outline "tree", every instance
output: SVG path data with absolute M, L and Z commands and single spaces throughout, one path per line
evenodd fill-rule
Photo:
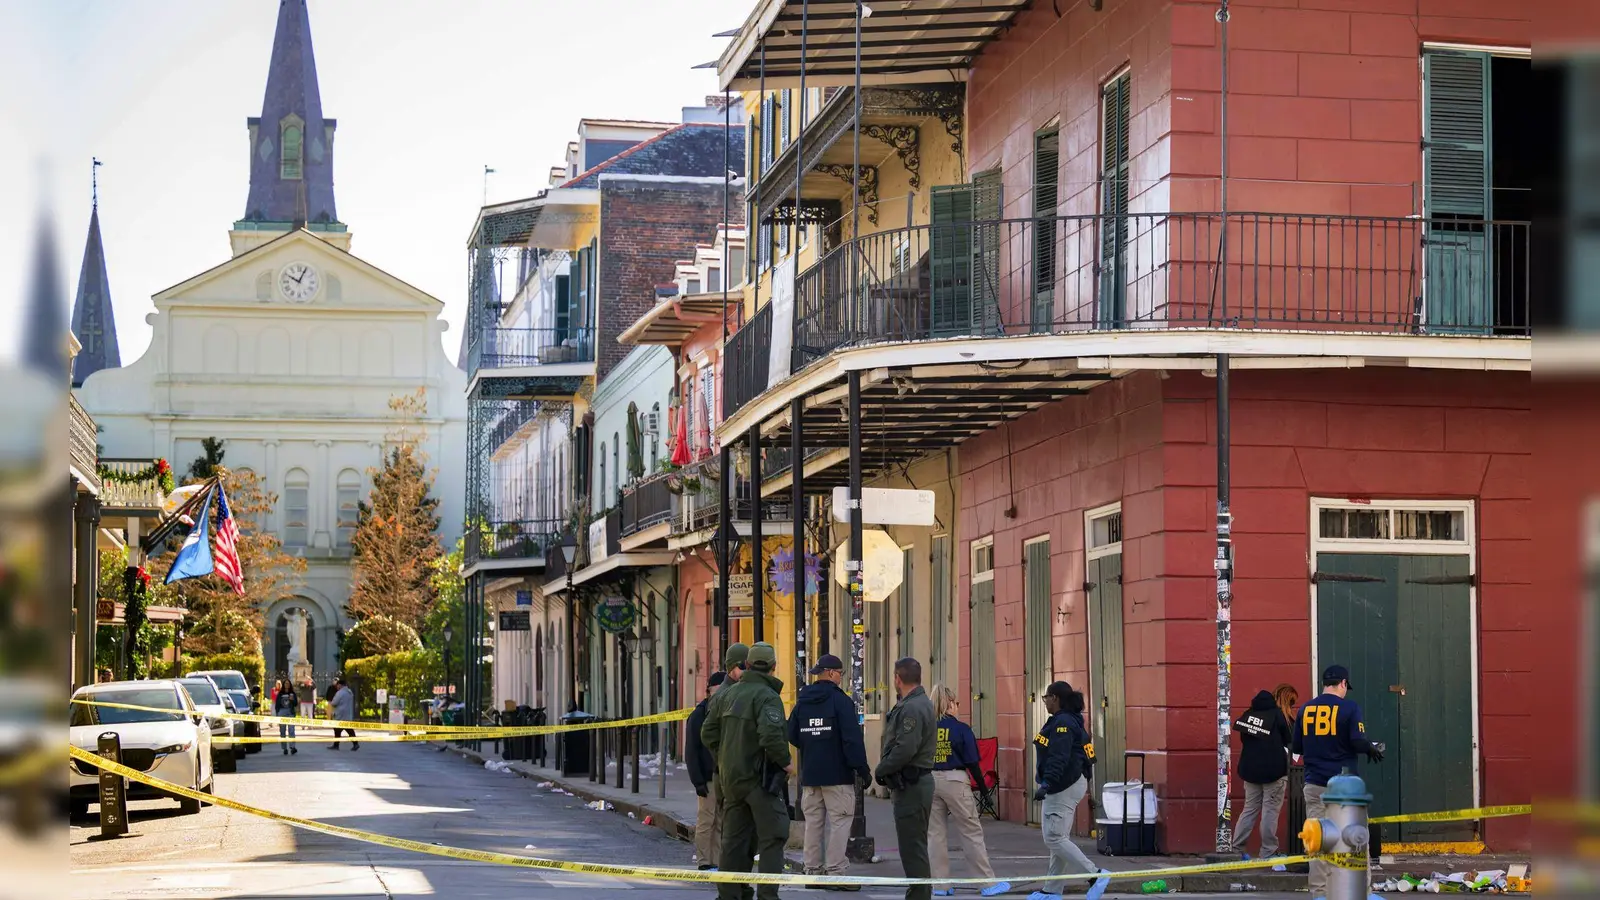
M 207 437 L 202 439 L 203 454 L 192 462 L 188 472 L 191 483 L 203 481 L 213 476 L 221 465 L 225 457 L 224 440 L 213 437 Z
M 429 495 L 435 478 L 418 446 L 416 424 L 426 412 L 425 394 L 421 391 L 414 395 L 392 398 L 390 404 L 401 425 L 391 436 L 394 444 L 384 457 L 382 467 L 369 470 L 373 485 L 367 501 L 359 504 L 356 528 L 351 540 L 354 560 L 352 592 L 346 608 L 356 620 L 381 615 L 413 627 L 420 626 L 434 602 L 430 567 L 443 553 L 436 531 L 441 523 L 436 513 L 438 501 Z
M 422 645 L 417 633 L 412 627 L 382 615 L 373 615 L 357 623 L 343 638 L 341 643 L 342 657 L 346 660 L 406 651 L 421 650 Z
M 171 588 L 189 612 L 185 616 L 183 650 L 192 653 L 259 653 L 264 610 L 277 601 L 294 596 L 305 571 L 305 560 L 283 551 L 279 537 L 258 527 L 277 503 L 277 494 L 265 490 L 254 472 L 236 472 L 217 465 L 215 472 L 220 476 L 240 532 L 236 545 L 244 575 L 244 595 L 237 595 L 231 587 L 215 575 L 176 582 Z M 177 541 L 172 541 L 173 550 L 164 550 L 147 564 L 152 576 L 152 590 L 163 582 L 173 562 Z M 215 535 L 215 507 L 209 521 Z

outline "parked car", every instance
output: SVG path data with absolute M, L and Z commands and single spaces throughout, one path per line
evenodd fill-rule
M 119 735 L 123 765 L 163 780 L 208 794 L 213 791 L 214 781 L 210 724 L 194 705 L 186 689 L 173 679 L 115 682 L 80 687 L 72 698 L 160 709 L 156 712 L 71 703 L 68 739 L 73 746 L 96 752 L 100 735 L 109 731 Z M 85 816 L 91 803 L 98 803 L 99 768 L 75 759 L 69 762 L 69 794 L 73 816 Z M 127 782 L 128 799 L 148 799 L 170 795 L 139 782 Z M 200 811 L 200 801 L 177 797 L 185 815 Z
M 234 743 L 233 738 L 243 724 L 226 718 L 226 714 L 235 711 L 235 703 L 231 696 L 218 692 L 211 680 L 199 677 L 177 679 L 188 692 L 192 702 L 207 718 L 212 738 L 213 758 L 218 772 L 229 773 L 236 771 L 238 762 L 246 753 L 245 745 Z
M 202 677 L 211 681 L 221 693 L 232 698 L 238 712 L 245 713 L 259 713 L 259 704 L 242 672 L 235 670 L 210 670 L 185 673 L 185 678 Z M 260 724 L 255 722 L 237 722 L 241 728 L 234 732 L 242 736 L 261 737 Z M 244 745 L 246 753 L 257 753 L 263 748 L 259 742 Z

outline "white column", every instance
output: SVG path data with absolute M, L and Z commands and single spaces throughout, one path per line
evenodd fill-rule
M 280 441 L 276 439 L 268 439 L 264 442 L 264 466 L 260 478 L 260 488 L 265 493 L 271 492 L 274 486 L 283 483 L 278 477 L 277 449 Z M 263 531 L 273 533 L 281 533 L 278 503 L 260 520 Z
M 331 470 L 331 441 L 318 439 L 315 443 L 317 450 L 317 465 L 311 475 L 311 491 L 314 499 L 312 506 L 312 518 L 313 534 L 310 544 L 315 547 L 328 550 L 332 545 L 330 527 L 332 503 L 331 497 L 335 487 L 335 474 Z

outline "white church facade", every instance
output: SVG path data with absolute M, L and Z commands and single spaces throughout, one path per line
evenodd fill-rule
M 252 173 L 247 215 L 229 230 L 234 257 L 154 296 L 151 343 L 137 361 L 87 374 L 77 389 L 79 400 L 102 427 L 101 444 L 107 457 L 165 457 L 180 475 L 203 453 L 202 441 L 211 436 L 225 440 L 225 466 L 252 471 L 278 500 L 263 527 L 308 563 L 296 592 L 264 610 L 263 648 L 270 676 L 284 670 L 288 652 L 287 613 L 298 608 L 308 612 L 307 655 L 319 675 L 336 670 L 339 632 L 353 624 L 345 610 L 352 578 L 350 542 L 358 503 L 371 490 L 369 474 L 402 424 L 390 407 L 391 398 L 425 392 L 427 415 L 411 425 L 435 473 L 442 542 L 453 547 L 463 518 L 466 435 L 466 376 L 444 353 L 443 303 L 350 253 L 350 234 L 332 211 L 332 119 L 322 119 L 304 0 L 286 0 L 280 8 L 263 116 L 250 121 Z

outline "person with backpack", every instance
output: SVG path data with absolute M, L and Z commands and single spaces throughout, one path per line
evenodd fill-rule
M 1245 804 L 1233 838 L 1233 852 L 1244 854 L 1249 839 L 1259 820 L 1261 832 L 1260 857 L 1276 856 L 1279 848 L 1278 824 L 1287 786 L 1289 760 L 1288 753 L 1293 737 L 1290 726 L 1273 694 L 1261 689 L 1255 696 L 1248 711 L 1234 723 L 1233 729 L 1241 734 L 1242 747 L 1237 773 L 1245 788 Z

